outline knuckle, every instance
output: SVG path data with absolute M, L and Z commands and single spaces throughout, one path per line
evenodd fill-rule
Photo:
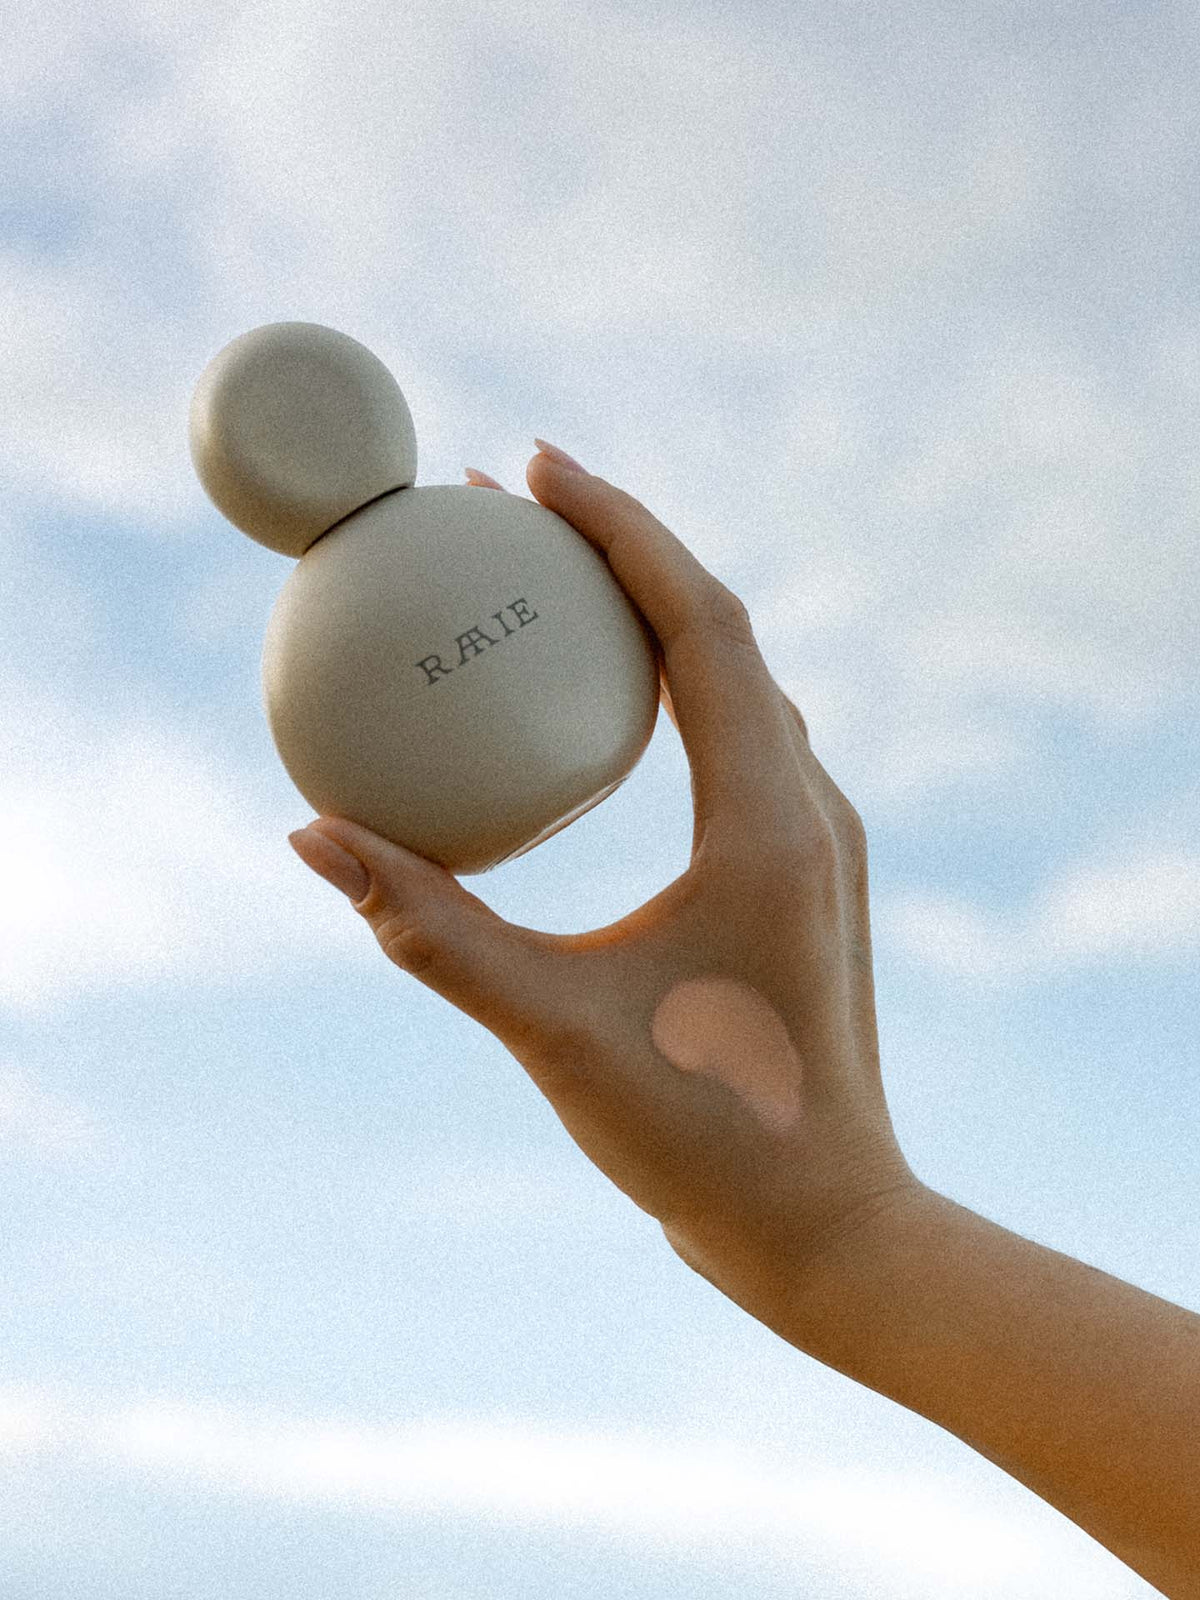
M 860 814 L 850 801 L 844 798 L 844 811 L 843 824 L 848 842 L 855 854 L 865 858 L 868 848 L 868 839 L 865 824 Z
M 869 895 L 869 849 L 866 828 L 858 812 L 846 801 L 849 816 L 845 824 L 843 848 L 844 870 L 854 896 L 863 907 L 867 906 Z
M 702 609 L 705 621 L 719 632 L 732 637 L 739 642 L 754 642 L 753 629 L 749 612 L 743 601 L 719 580 L 710 575 L 710 581 L 704 591 Z
M 826 876 L 835 869 L 839 858 L 838 844 L 834 827 L 823 817 L 797 835 L 792 847 L 794 855 L 810 873 L 817 872 Z
M 419 978 L 433 970 L 437 960 L 439 948 L 437 941 L 423 928 L 393 913 L 381 918 L 375 928 L 376 938 L 383 952 L 391 962 Z
M 769 898 L 781 890 L 786 894 L 811 892 L 814 885 L 832 881 L 837 873 L 839 854 L 833 829 L 823 815 L 806 810 L 776 828 L 759 826 L 744 834 L 740 842 L 740 876 L 753 887 L 753 892 Z
M 794 702 L 787 695 L 780 691 L 787 711 L 797 726 L 802 737 L 806 742 L 810 743 L 809 730 L 805 719 Z
M 831 822 L 839 851 L 854 862 L 865 860 L 867 854 L 868 842 L 866 828 L 860 813 L 835 783 L 830 779 L 828 785 Z
M 689 639 L 693 647 L 708 655 L 716 651 L 734 654 L 757 666 L 763 663 L 748 610 L 740 598 L 714 578 L 708 575 L 697 593 L 685 607 L 680 636 Z
M 866 828 L 858 811 L 821 763 L 813 756 L 812 770 L 822 811 L 827 817 L 837 848 L 844 854 L 865 857 L 867 846 Z

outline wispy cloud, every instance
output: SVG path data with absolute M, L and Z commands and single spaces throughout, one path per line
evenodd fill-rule
M 776 1563 L 811 1563 L 818 1571 L 882 1583 L 897 1597 L 977 1594 L 1012 1600 L 1038 1595 L 1094 1600 L 1131 1594 L 1124 1569 L 1044 1507 L 1014 1499 L 1005 1486 L 993 1498 L 936 1476 L 818 1467 L 791 1475 L 741 1448 L 699 1440 L 676 1441 L 649 1433 L 558 1430 L 514 1420 L 434 1418 L 392 1428 L 347 1421 L 321 1423 L 158 1400 L 130 1403 L 32 1391 L 0 1393 L 0 1456 L 55 1455 L 82 1465 L 138 1473 L 167 1488 L 377 1514 L 437 1513 L 545 1531 L 565 1528 L 692 1561 L 712 1558 L 753 1568 Z
M 41 704 L 25 699 L 23 730 L 7 729 L 10 759 L 0 789 L 0 1001 L 25 1010 L 117 985 L 171 981 L 232 981 L 302 959 L 365 960 L 373 953 L 370 937 L 293 859 L 285 833 L 311 816 L 298 796 L 294 814 L 274 814 L 236 770 L 196 736 L 141 720 L 95 725 L 66 701 L 48 695 Z M 54 729 L 53 749 L 42 748 L 39 730 Z
M 79 222 L 42 247 L 22 246 L 0 288 L 0 446 L 11 481 L 57 505 L 118 513 L 151 535 L 238 538 L 207 506 L 187 458 L 184 421 L 192 383 L 219 343 L 257 321 L 291 314 L 344 325 L 391 361 L 413 405 L 424 462 L 454 461 L 485 442 L 510 461 L 472 455 L 516 487 L 549 396 L 579 429 L 566 443 L 647 500 L 749 602 L 771 666 L 807 716 L 818 752 L 861 808 L 920 825 L 952 785 L 1002 782 L 1013 810 L 1037 804 L 1028 776 L 1058 759 L 1030 730 L 1031 712 L 1054 710 L 1105 744 L 1197 712 L 1200 345 L 1190 298 L 1151 293 L 1157 237 L 1180 237 L 1193 89 L 1165 7 L 1160 47 L 1130 58 L 1117 109 L 1055 40 L 1024 55 L 979 17 L 924 51 L 929 15 L 815 39 L 677 16 L 570 17 L 570 51 L 507 4 L 482 19 L 434 4 L 392 29 L 376 5 L 347 14 L 316 4 L 174 12 L 128 0 L 104 19 L 21 33 L 6 115 L 34 152 L 21 168 L 31 206 Z M 7 890 L 0 995 L 26 1005 L 105 982 L 231 969 L 282 951 L 315 902 L 241 776 L 184 732 L 98 721 L 73 742 L 71 762 L 0 775 Z M 897 936 L 939 962 L 1015 973 L 1114 948 L 1113 921 L 1057 888 L 1027 924 L 973 920 L 969 907 L 924 896 L 896 909 Z M 215 553 L 164 651 L 220 640 L 237 584 Z M 1169 911 L 1152 870 L 1143 947 L 1182 948 L 1191 902 Z M 872 72 L 893 69 L 892 46 L 919 55 L 923 71 L 880 104 Z M 346 918 L 329 916 L 315 945 L 363 951 Z M 536 114 L 513 116 L 512 83 L 537 83 Z M 38 682 L 49 727 L 76 715 Z M 1076 300 L 1104 293 L 1103 321 L 1079 323 Z M 237 602 L 239 636 L 257 621 L 246 601 Z
M 1193 719 L 1200 696 L 1194 641 L 1200 634 L 1200 547 L 1189 531 L 1195 526 L 1200 459 L 1194 435 L 1195 380 L 1184 348 L 1167 360 L 1170 329 L 1163 325 L 1159 348 L 1132 359 L 1124 380 L 1077 352 L 1000 339 L 990 360 L 961 371 L 955 359 L 924 378 L 901 427 L 871 447 L 860 443 L 865 418 L 845 393 L 819 427 L 836 469 L 807 456 L 771 499 L 780 526 L 796 528 L 787 574 L 766 585 L 753 615 L 764 652 L 809 721 L 817 751 L 863 802 L 912 820 L 925 818 L 949 782 L 991 783 L 1053 768 L 1057 753 L 1039 744 L 1030 719 L 1044 712 L 1062 715 L 1105 748 L 1169 719 Z
M 886 939 L 909 959 L 959 978 L 1000 985 L 1090 965 L 1145 960 L 1193 959 L 1200 951 L 1200 853 L 1191 847 L 1163 845 L 1144 846 L 1123 857 L 1109 850 L 1099 859 L 1076 863 L 1056 876 L 1022 911 L 991 917 L 961 898 L 920 893 L 898 894 L 881 900 L 873 913 L 878 943 Z
M 29 1074 L 13 1066 L 0 1064 L 0 1163 L 13 1157 L 72 1162 L 107 1148 L 107 1137 L 86 1109 L 72 1100 L 47 1090 Z

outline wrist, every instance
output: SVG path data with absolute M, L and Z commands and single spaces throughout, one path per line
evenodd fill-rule
M 668 1242 L 683 1262 L 740 1307 L 797 1349 L 845 1372 L 850 1368 L 834 1358 L 834 1350 L 853 1356 L 852 1336 L 870 1304 L 886 1301 L 888 1268 L 913 1220 L 944 1199 L 923 1185 L 905 1165 L 903 1172 L 876 1180 L 852 1206 L 840 1206 L 829 1219 L 816 1225 L 810 1217 L 796 1227 L 786 1214 L 770 1228 L 755 1228 L 753 1238 L 732 1234 L 718 1223 L 686 1224 L 678 1219 L 659 1223 Z
M 797 1348 L 821 1362 L 873 1387 L 864 1348 L 902 1295 L 904 1274 L 934 1243 L 949 1211 L 961 1209 L 910 1173 L 906 1178 L 861 1202 L 798 1266 L 774 1330 Z

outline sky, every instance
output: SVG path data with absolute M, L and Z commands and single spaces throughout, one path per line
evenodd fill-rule
M 764 657 L 868 829 L 879 1033 L 887 1098 L 902 1151 L 923 1182 L 1004 1226 L 1198 1311 L 1197 977 L 1200 973 L 1200 673 L 1200 310 L 1200 17 L 1190 0 L 911 0 L 906 4 L 426 4 L 119 0 L 98 9 L 47 0 L 8 21 L 0 74 L 0 1586 L 6 1600 L 461 1600 L 888 1599 L 1127 1600 L 1156 1592 L 1063 1516 L 945 1431 L 796 1351 L 684 1267 L 656 1227 L 586 1160 L 517 1063 L 489 1033 L 384 959 L 364 923 L 293 855 L 285 835 L 312 817 L 275 756 L 260 699 L 261 636 L 292 562 L 242 537 L 204 497 L 187 452 L 187 407 L 199 372 L 231 338 L 271 320 L 320 321 L 366 343 L 397 376 L 417 427 L 419 484 L 458 483 L 471 465 L 519 493 L 539 435 L 644 501 L 748 607 Z M 687 866 L 692 822 L 684 751 L 664 714 L 639 765 L 615 795 L 542 846 L 467 885 L 510 921 L 561 933 L 602 926 L 648 900 Z

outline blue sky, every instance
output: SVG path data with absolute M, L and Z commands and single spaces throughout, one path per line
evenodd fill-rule
M 187 456 L 186 409 L 199 371 L 230 338 L 268 320 L 315 320 L 351 333 L 391 366 L 414 414 L 421 484 L 456 483 L 474 465 L 521 493 L 536 433 L 643 499 L 748 605 L 768 665 L 807 717 L 815 750 L 867 822 L 884 1083 L 902 1149 L 926 1183 L 1013 1229 L 1198 1310 L 1196 1048 L 1200 931 L 1198 701 L 1200 22 L 1191 3 L 659 6 L 266 4 L 117 2 L 99 12 L 47 3 L 19 18 L 0 61 L 0 819 L 0 1587 L 8 1600 L 228 1600 L 731 1597 L 1117 1600 L 1154 1592 L 1061 1516 L 946 1433 L 795 1352 L 682 1266 L 653 1224 L 588 1164 L 516 1063 L 487 1032 L 383 960 L 364 925 L 292 855 L 285 835 L 311 815 L 274 757 L 258 693 L 262 630 L 291 562 L 239 536 L 206 501 Z M 614 797 L 529 855 L 469 884 L 508 919 L 557 932 L 601 926 L 651 897 L 685 867 L 691 836 L 687 764 L 664 716 L 640 765 Z

